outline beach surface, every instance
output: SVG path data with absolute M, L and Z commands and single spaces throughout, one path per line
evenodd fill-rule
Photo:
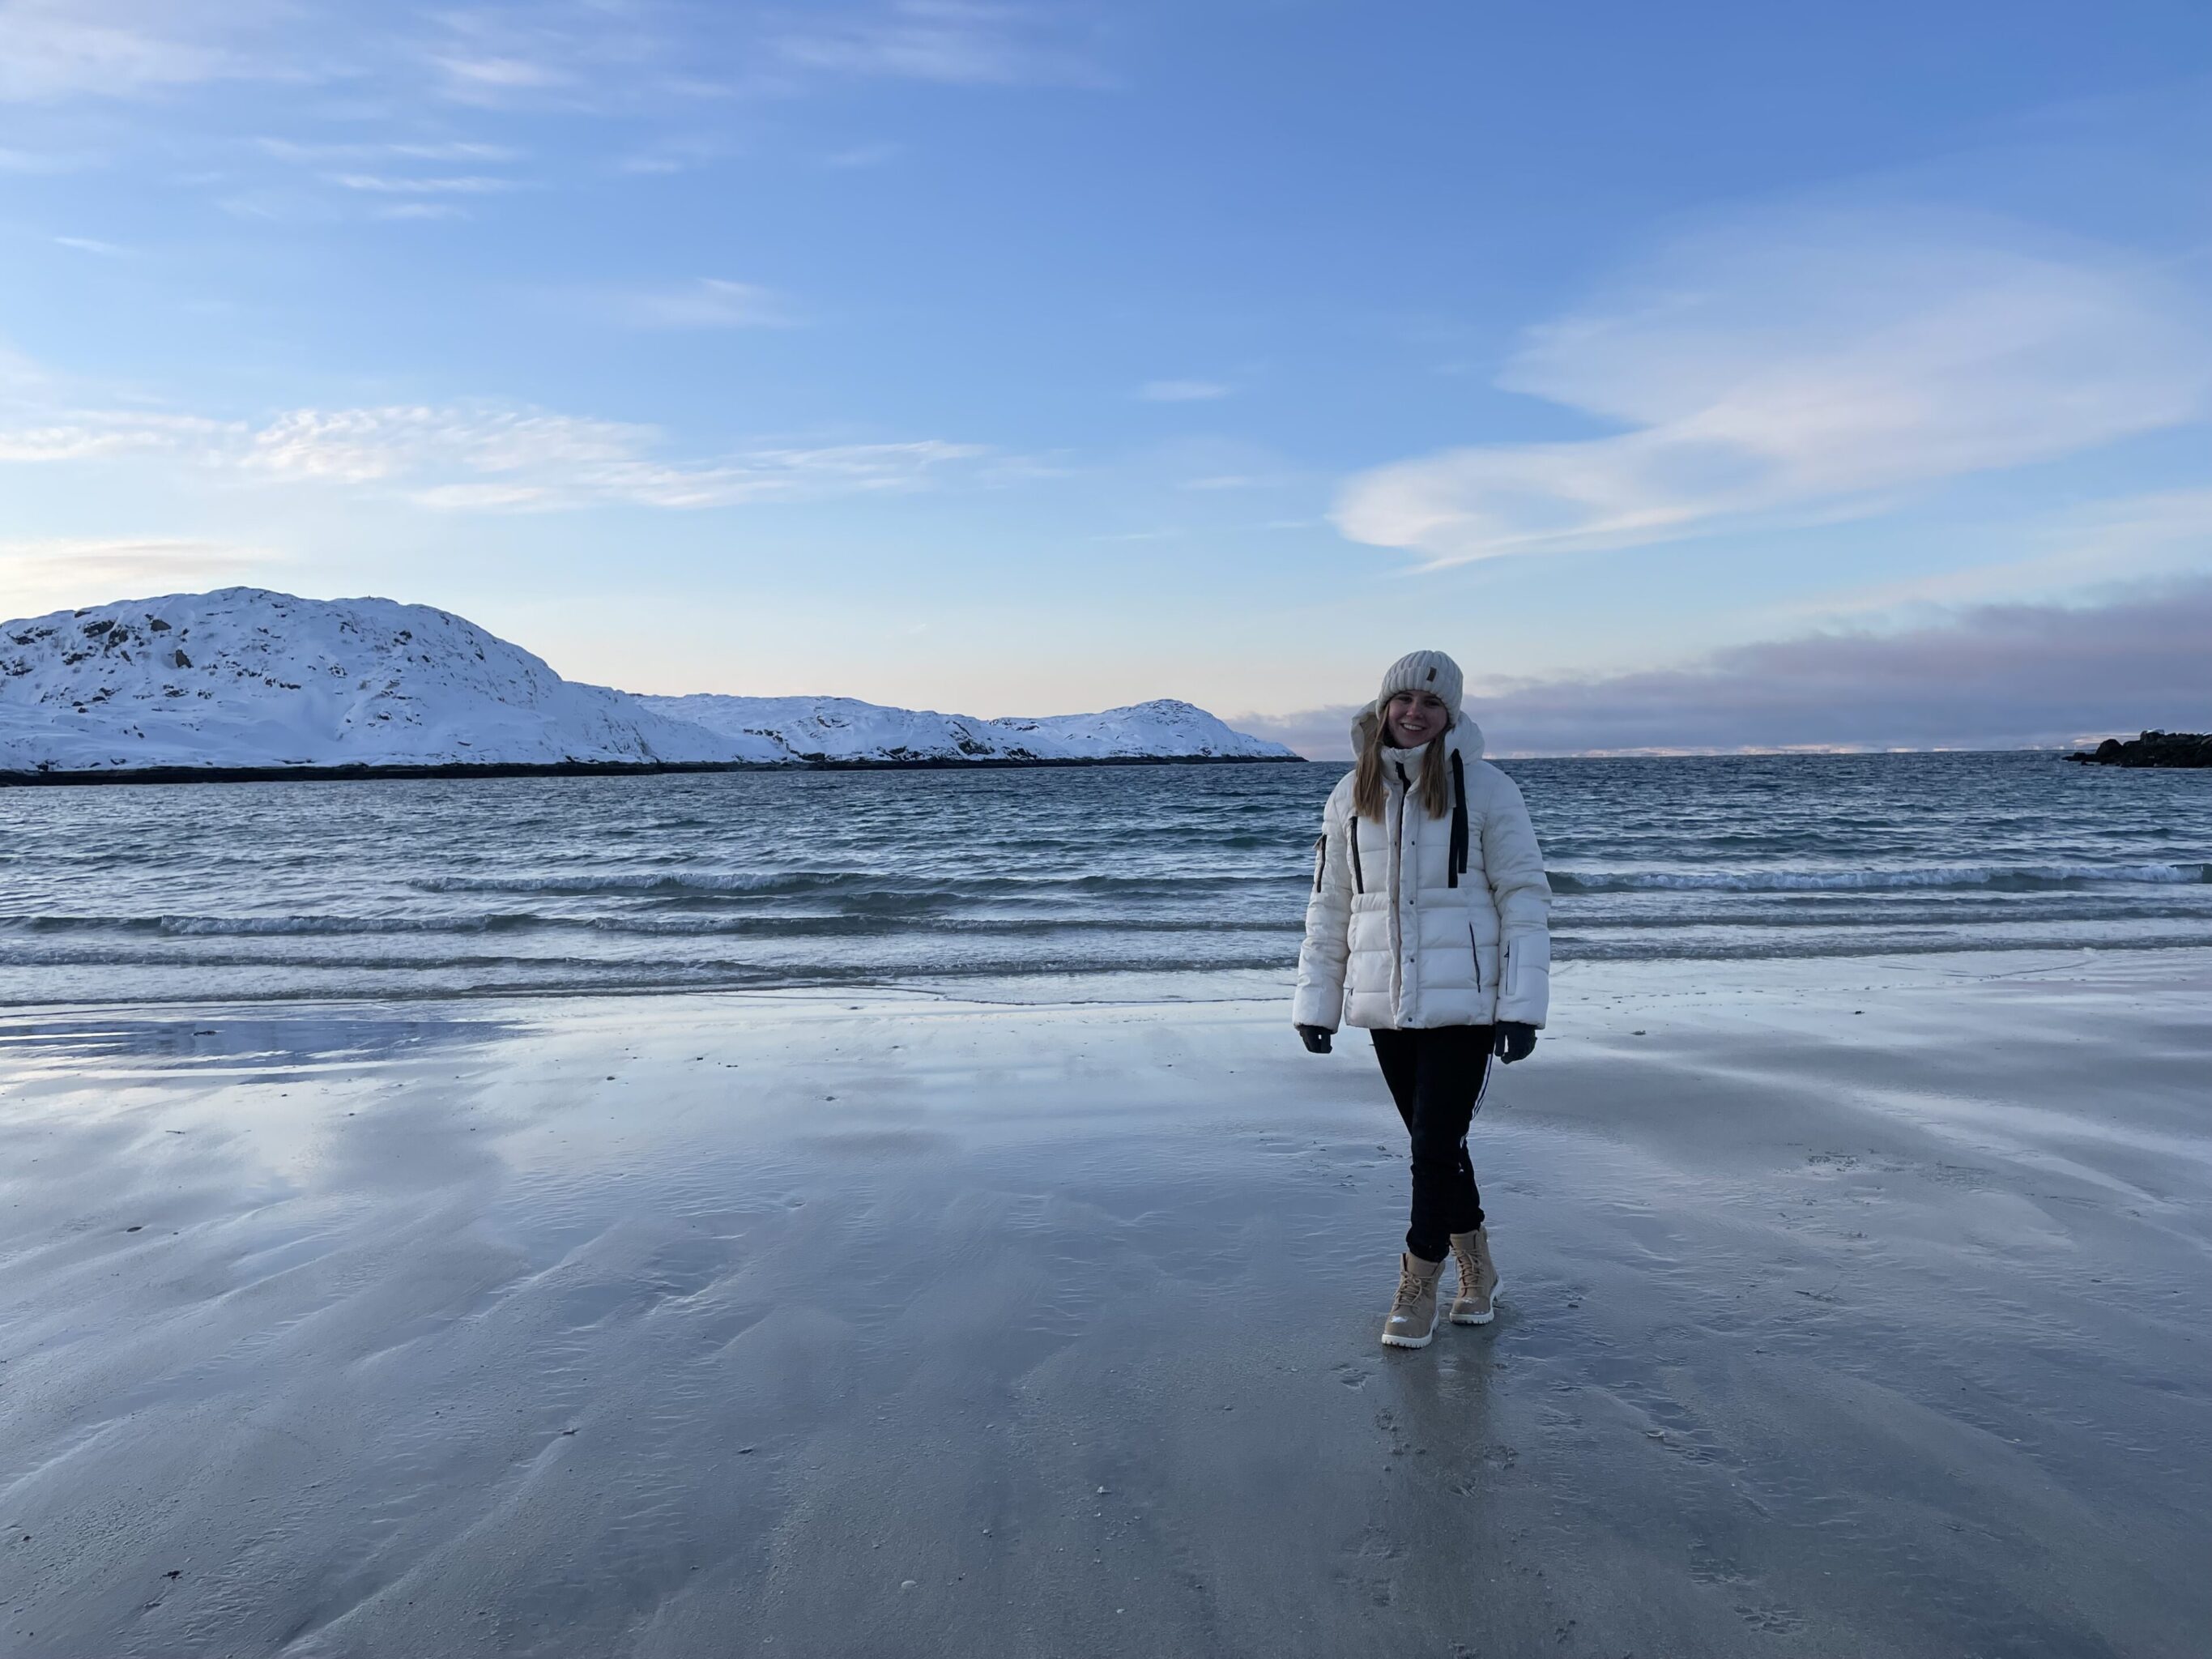
M 1472 1139 L 1504 1285 L 1498 1322 L 1405 1353 L 1376 1346 L 1405 1215 L 1403 1139 L 1363 1038 L 1304 1054 L 1279 999 L 1171 1001 L 832 993 L 30 1012 L 0 1015 L 0 1650 L 10 1655 L 599 1655 L 2201 1656 L 2212 1620 L 2212 952 L 2174 951 L 1723 964 L 1673 962 L 1565 971 L 1535 1058 L 1498 1075 Z

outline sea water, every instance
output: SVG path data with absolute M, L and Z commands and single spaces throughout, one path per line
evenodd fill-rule
M 0 789 L 0 1005 L 380 997 L 1053 980 L 1068 995 L 1090 984 L 1285 981 L 1296 957 L 1322 802 L 1344 769 L 1319 763 L 52 787 Z M 2010 753 L 1533 760 L 1504 764 L 1525 792 L 1551 870 L 1556 960 L 1741 958 L 2212 945 L 2212 773 L 2120 771 Z

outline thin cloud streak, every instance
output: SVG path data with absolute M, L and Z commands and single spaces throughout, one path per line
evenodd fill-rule
M 503 192 L 516 188 L 514 180 L 486 175 L 401 177 L 359 173 L 326 174 L 326 181 L 345 190 L 368 193 L 417 196 L 459 194 L 478 195 Z
M 88 155 L 30 151 L 16 148 L 0 147 L 0 173 L 21 176 L 49 176 L 79 171 L 95 165 L 94 159 Z
M 2202 300 L 2148 264 L 2093 246 L 2052 243 L 2016 226 L 1891 210 L 1802 214 L 1684 242 L 1598 307 L 1534 331 L 1499 383 L 1621 429 L 1581 441 L 1472 447 L 1372 469 L 1346 483 L 1332 517 L 1352 540 L 1424 552 L 1436 566 L 1494 557 L 1644 545 L 1759 522 L 1879 512 L 1901 490 L 2059 457 L 2203 418 L 2212 393 L 2212 332 Z
M 433 141 L 398 140 L 362 143 L 305 143 L 277 138 L 262 138 L 255 147 L 273 159 L 304 165 L 320 166 L 339 162 L 395 159 L 428 161 L 467 162 L 486 165 L 509 163 L 523 159 L 526 152 L 514 146 L 469 140 Z
M 56 103 L 75 97 L 122 99 L 252 72 L 250 62 L 234 49 L 227 30 L 212 20 L 146 0 L 0 0 L 0 103 Z M 246 9 L 256 15 L 266 9 L 257 5 Z
M 672 457 L 658 428 L 522 407 L 472 404 L 289 410 L 260 424 L 112 410 L 70 411 L 39 424 L 0 429 L 0 463 L 51 464 L 167 459 L 203 471 L 276 483 L 392 491 L 426 508 L 457 511 L 552 511 L 609 505 L 694 509 L 924 489 L 955 475 L 977 481 L 994 455 L 987 447 L 939 440 L 766 447 L 694 459 Z
M 1919 606 L 2032 600 L 2089 584 L 2163 576 L 2200 567 L 2212 542 L 2212 489 L 2160 491 L 2105 501 L 2067 514 L 2055 522 L 2022 526 L 2014 532 L 2019 539 L 2045 547 L 2040 553 L 1821 594 L 1782 607 L 1778 613 L 1820 624 Z
M 894 0 L 890 6 L 817 21 L 784 34 L 774 43 L 783 60 L 801 69 L 847 75 L 969 85 L 1058 85 L 1098 88 L 1109 82 L 1083 47 L 1068 40 L 1058 19 L 1037 9 L 975 0 Z
M 2212 574 L 2198 574 L 2094 605 L 1982 605 L 1929 626 L 1894 632 L 1831 633 L 1733 647 L 1686 667 L 1607 677 L 1518 682 L 1467 699 L 1494 753 L 1725 752 L 1799 749 L 2006 749 L 2059 746 L 2149 727 L 2212 730 Z M 1348 759 L 1351 706 L 1250 720 L 1244 728 L 1285 742 L 1316 759 Z
M 720 278 L 703 278 L 681 287 L 613 293 L 586 297 L 583 307 L 621 326 L 646 330 L 687 330 L 777 327 L 790 326 L 794 321 L 786 303 L 770 289 L 754 284 Z
M 0 104 L 151 103 L 230 80 L 342 89 L 356 106 L 416 122 L 441 110 L 526 111 L 629 117 L 738 98 L 785 98 L 844 80 L 896 80 L 967 87 L 1105 87 L 1112 82 L 1096 58 L 1100 29 L 1067 9 L 970 0 L 879 0 L 807 8 L 656 6 L 601 0 L 466 0 L 410 15 L 258 0 L 183 7 L 161 0 L 0 0 Z
M 1234 389 L 1223 383 L 1198 380 L 1159 380 L 1147 382 L 1139 388 L 1137 395 L 1145 401 L 1174 403 L 1216 400 L 1230 396 Z
M 199 538 L 168 537 L 60 538 L 0 542 L 0 617 L 13 618 L 37 615 L 62 605 L 80 606 L 185 586 L 206 586 L 283 562 L 279 554 L 261 547 Z

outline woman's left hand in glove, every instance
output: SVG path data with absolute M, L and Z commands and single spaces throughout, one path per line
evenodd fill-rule
M 1496 1034 L 1493 1051 L 1502 1062 L 1509 1065 L 1527 1057 L 1536 1045 L 1536 1029 L 1523 1022 L 1498 1022 L 1495 1027 Z

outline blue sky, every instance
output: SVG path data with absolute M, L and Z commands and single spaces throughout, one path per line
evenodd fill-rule
M 374 8 L 293 0 L 0 0 L 0 613 L 244 581 L 324 597 L 369 592 L 455 609 L 583 678 L 646 691 L 829 692 L 988 714 L 1054 712 L 1169 695 L 1261 717 L 1316 750 L 1389 659 L 1416 643 L 1452 649 L 1484 692 L 1633 681 L 1796 638 L 1972 630 L 1993 605 L 2110 609 L 2212 571 L 2212 9 L 2189 3 L 1906 5 L 1144 3 L 683 4 L 666 0 Z

